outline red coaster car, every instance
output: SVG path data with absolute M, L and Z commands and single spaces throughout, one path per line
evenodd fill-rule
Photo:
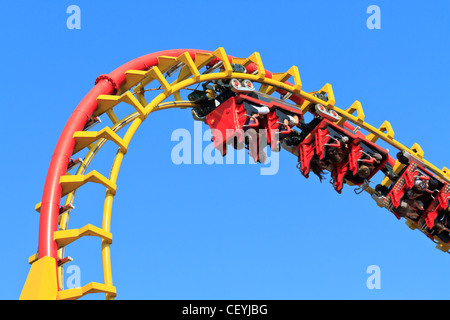
M 317 161 L 322 169 L 328 169 L 331 173 L 333 186 L 338 193 L 342 191 L 344 179 L 356 185 L 360 185 L 364 183 L 376 174 L 379 170 L 383 168 L 388 159 L 388 152 L 362 137 L 358 136 L 351 132 L 326 119 L 322 119 L 297 147 L 293 152 L 298 152 L 299 156 L 299 168 L 302 174 L 308 178 L 311 169 L 311 165 L 317 165 Z
M 267 145 L 271 146 L 272 150 L 276 151 L 279 146 L 277 142 L 280 136 L 289 134 L 291 126 L 285 124 L 284 118 L 291 116 L 296 116 L 299 122 L 302 118 L 302 114 L 300 110 L 292 105 L 282 100 L 259 92 L 254 91 L 246 94 L 240 93 L 229 98 L 212 111 L 206 117 L 206 122 L 210 127 L 212 131 L 214 144 L 215 148 L 221 151 L 222 155 L 226 155 L 226 150 L 227 144 L 232 144 L 236 147 L 245 144 L 245 137 L 248 136 L 250 141 L 248 146 L 250 155 L 257 161 L 263 162 L 260 158 L 260 151 Z
M 448 208 L 447 200 L 450 190 L 447 184 L 443 182 L 423 167 L 415 162 L 411 161 L 405 168 L 396 183 L 391 186 L 389 192 L 382 203 L 386 207 L 399 219 L 402 217 L 407 217 L 417 222 L 420 218 L 425 219 L 426 225 L 430 228 L 434 228 L 434 221 L 439 211 Z

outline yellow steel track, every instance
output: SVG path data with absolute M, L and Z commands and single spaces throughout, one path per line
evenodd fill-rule
M 112 123 L 111 128 L 107 127 L 99 131 L 81 131 L 75 133 L 76 152 L 87 148 L 88 151 L 75 174 L 63 176 L 60 181 L 66 195 L 65 206 L 73 204 L 77 189 L 88 182 L 100 183 L 106 187 L 101 228 L 89 225 L 81 229 L 68 229 L 71 209 L 60 215 L 58 234 L 54 236 L 59 242 L 58 259 L 65 258 L 65 245 L 85 235 L 99 236 L 102 240 L 102 259 L 104 284 L 90 283 L 81 288 L 64 290 L 63 266 L 58 267 L 59 283 L 58 299 L 77 299 L 89 293 L 104 292 L 107 299 L 114 299 L 117 293 L 112 280 L 110 249 L 112 243 L 111 226 L 111 213 L 118 175 L 130 142 L 140 126 L 152 112 L 172 108 L 185 108 L 194 107 L 193 103 L 181 99 L 181 91 L 203 82 L 233 78 L 247 79 L 261 84 L 259 91 L 269 94 L 282 90 L 306 100 L 303 104 L 296 107 L 307 113 L 310 103 L 321 104 L 337 112 L 341 119 L 338 124 L 342 124 L 347 121 L 367 132 L 366 138 L 375 143 L 379 138 L 399 151 L 406 151 L 418 159 L 439 178 L 450 183 L 450 172 L 448 168 L 439 169 L 424 159 L 424 154 L 418 143 L 409 148 L 394 139 L 394 132 L 389 122 L 385 121 L 379 128 L 366 123 L 362 105 L 357 101 L 347 108 L 336 107 L 333 90 L 331 84 L 325 84 L 320 90 L 308 93 L 303 91 L 298 67 L 293 66 L 287 72 L 271 74 L 268 78 L 259 53 L 255 52 L 249 58 L 232 58 L 231 63 L 239 63 L 245 66 L 254 65 L 257 69 L 252 73 L 234 73 L 224 49 L 220 48 L 211 53 L 198 53 L 193 60 L 188 53 L 175 57 L 158 57 L 159 64 L 147 71 L 131 70 L 126 71 L 126 85 L 120 89 L 116 95 L 101 95 L 97 97 L 98 106 L 94 116 L 107 115 Z M 113 160 L 109 176 L 105 177 L 95 171 L 87 170 L 93 159 L 107 141 L 117 144 L 118 150 Z M 122 106 L 121 102 L 133 106 L 136 111 L 119 120 L 114 111 Z M 221 62 L 221 67 L 215 72 L 202 72 L 205 65 L 217 57 Z M 179 70 L 177 78 L 169 83 L 166 71 L 173 71 L 177 66 Z M 315 92 L 326 93 L 329 99 L 325 102 L 314 96 Z M 441 250 L 448 251 L 448 246 L 436 239 Z M 118 137 L 117 132 L 127 127 L 123 138 Z M 393 169 L 398 172 L 403 166 L 397 161 Z M 30 264 L 37 261 L 37 254 L 29 258 Z M 387 185 L 391 182 L 386 177 L 381 184 Z M 151 92 L 146 88 L 157 83 Z M 374 189 L 366 188 L 365 192 L 374 193 Z M 164 102 L 170 97 L 174 97 L 173 101 Z M 151 95 L 151 99 L 145 97 L 146 93 Z M 39 212 L 40 204 L 35 207 Z M 406 221 L 410 226 L 412 221 Z M 293 80 L 293 84 L 286 82 Z

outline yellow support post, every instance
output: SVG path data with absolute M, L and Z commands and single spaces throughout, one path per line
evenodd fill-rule
M 114 113 L 112 109 L 111 109 L 107 111 L 106 112 L 107 116 L 108 116 L 114 125 L 115 125 L 120 122 L 119 121 L 119 120 L 115 113 Z
M 394 132 L 391 125 L 388 121 L 384 121 L 383 123 L 378 130 L 385 134 L 385 135 L 388 139 L 393 140 L 394 138 Z M 380 138 L 377 135 L 373 134 L 368 134 L 366 137 L 368 140 L 374 143 Z
M 177 82 L 179 82 L 186 79 L 192 75 L 194 80 L 196 81 L 199 79 L 200 75 L 199 71 L 195 63 L 188 52 L 185 52 L 185 53 L 179 56 L 177 60 L 184 63 L 184 65 L 181 69 L 178 77 Z
M 360 123 L 364 123 L 365 115 L 361 104 L 359 101 L 355 101 L 349 108 L 345 110 L 346 113 L 353 114 L 356 110 L 357 115 L 356 116 L 357 121 Z M 343 124 L 346 120 L 345 118 L 341 118 L 337 123 L 339 125 L 343 125 Z
M 126 92 L 126 93 L 121 96 L 120 100 L 134 107 L 139 114 L 141 118 L 145 119 L 145 112 L 144 107 L 133 94 L 129 91 Z
M 294 91 L 296 92 L 300 92 L 302 87 L 301 79 L 300 76 L 299 71 L 297 66 L 292 66 L 287 72 L 283 73 L 276 73 L 272 74 L 272 79 L 280 82 L 284 83 L 290 79 L 292 77 L 294 80 Z M 278 88 L 264 84 L 262 84 L 259 91 L 270 95 Z
M 450 246 L 447 244 L 442 243 L 438 243 L 436 247 L 437 249 L 442 251 L 445 252 L 449 251 L 450 250 Z
M 450 171 L 447 167 L 443 167 L 442 171 L 445 175 L 446 176 L 449 178 L 450 178 Z
M 415 143 L 414 144 L 411 148 L 411 151 L 413 151 L 415 156 L 416 156 L 421 159 L 423 159 L 424 155 L 424 151 L 422 149 L 419 144 Z
M 163 75 L 158 67 L 154 67 L 149 70 L 149 76 L 150 76 L 154 79 L 155 79 L 160 83 L 164 90 L 165 92 L 166 90 L 167 94 L 171 94 L 172 92 L 172 88 Z
M 218 58 L 223 62 L 224 71 L 226 76 L 229 77 L 232 75 L 233 71 L 227 55 L 224 49 L 225 48 L 220 47 L 213 52 L 213 55 Z
M 56 259 L 46 256 L 34 262 L 32 265 L 19 299 L 22 300 L 56 300 L 58 296 L 57 267 Z
M 325 94 L 326 92 L 328 99 L 327 106 L 330 107 L 334 107 L 336 100 L 335 102 L 335 98 L 333 90 L 331 84 L 327 83 L 319 90 L 320 95 L 321 94 Z M 362 115 L 364 115 L 361 105 L 359 102 L 360 101 L 355 101 L 354 106 L 355 104 L 356 102 L 360 106 L 356 105 L 355 108 L 360 108 L 356 110 L 362 113 Z M 353 105 L 350 107 L 351 109 L 353 106 Z
M 259 79 L 264 79 L 266 74 L 260 55 L 258 52 L 254 52 L 251 56 L 247 58 L 245 62 L 243 64 L 244 67 L 246 67 L 251 63 L 255 63 L 256 66 L 258 71 L 257 75 Z
M 408 219 L 405 222 L 406 225 L 412 230 L 418 229 L 417 228 L 417 227 L 415 223 Z
M 35 254 L 29 257 L 28 262 L 30 265 L 39 260 L 39 253 L 35 253 Z
M 175 101 L 183 101 L 182 99 L 179 91 L 173 93 L 173 98 L 174 96 Z

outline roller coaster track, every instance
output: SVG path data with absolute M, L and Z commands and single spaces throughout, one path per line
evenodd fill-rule
M 194 86 L 208 81 L 234 78 L 247 79 L 260 84 L 259 91 L 271 95 L 277 92 L 293 103 L 304 113 L 308 112 L 311 104 L 321 104 L 339 115 L 338 125 L 367 131 L 366 138 L 374 143 L 380 139 L 399 151 L 407 152 L 443 181 L 450 183 L 450 172 L 448 168 L 439 169 L 424 159 L 424 153 L 416 142 L 410 149 L 394 139 L 394 130 L 387 120 L 378 128 L 367 123 L 361 103 L 357 100 L 349 108 L 341 109 L 336 106 L 332 86 L 327 83 L 320 90 L 309 93 L 302 91 L 302 84 L 298 68 L 294 65 L 287 72 L 273 73 L 265 70 L 260 55 L 256 52 L 247 58 L 238 58 L 227 55 L 223 48 L 212 51 L 186 49 L 163 51 L 147 55 L 128 62 L 111 73 L 97 77 L 95 85 L 75 109 L 65 126 L 55 148 L 46 178 L 42 200 L 35 208 L 40 214 L 38 252 L 29 258 L 31 268 L 23 289 L 20 299 L 44 299 L 55 300 L 78 299 L 89 293 L 104 293 L 107 300 L 117 297 L 111 274 L 110 247 L 112 243 L 112 235 L 110 229 L 112 204 L 117 188 L 116 183 L 121 165 L 131 140 L 140 126 L 152 112 L 173 108 L 192 108 L 194 103 L 183 99 L 182 95 Z M 101 249 L 104 283 L 91 282 L 79 288 L 64 289 L 63 272 L 64 264 L 72 259 L 65 256 L 65 246 L 84 236 L 95 236 L 101 238 L 102 245 Z M 103 213 L 102 227 L 87 225 L 79 229 L 69 229 L 69 218 L 72 211 L 77 190 L 88 182 L 100 184 L 106 188 Z M 93 159 L 107 142 L 116 144 L 118 148 L 108 177 L 88 168 Z M 99 117 L 106 115 L 113 124 L 98 131 L 91 131 Z M 116 113 L 125 104 L 133 106 L 135 111 L 119 120 Z M 234 73 L 231 63 L 241 64 L 247 69 L 247 73 Z M 443 251 L 449 251 L 449 245 L 436 239 L 437 246 Z M 327 103 L 316 97 L 314 92 L 328 95 Z M 395 159 L 394 171 L 398 172 L 405 166 Z M 376 193 L 371 187 L 365 186 L 364 191 L 370 194 Z M 381 184 L 387 187 L 391 182 L 386 176 Z M 75 158 L 83 149 L 86 153 L 83 158 Z M 126 128 L 126 133 L 121 137 L 117 132 Z M 414 229 L 414 223 L 406 219 L 409 226 Z M 77 167 L 75 175 L 68 173 Z

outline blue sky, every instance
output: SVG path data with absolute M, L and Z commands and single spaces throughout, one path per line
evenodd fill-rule
M 26 259 L 37 251 L 39 217 L 33 207 L 40 201 L 49 162 L 58 138 L 73 109 L 92 87 L 97 76 L 112 71 L 124 63 L 145 54 L 168 49 L 187 48 L 210 50 L 222 47 L 232 56 L 247 57 L 257 50 L 261 55 L 265 68 L 273 72 L 284 72 L 294 65 L 299 67 L 304 91 L 319 90 L 326 82 L 333 85 L 337 106 L 344 109 L 358 99 L 363 105 L 367 122 L 377 127 L 387 120 L 393 125 L 396 140 L 410 147 L 417 141 L 425 152 L 425 158 L 438 167 L 449 166 L 447 112 L 450 106 L 446 94 L 449 83 L 449 1 L 321 1 L 319 6 L 312 1 L 234 1 L 212 5 L 210 1 L 172 1 L 169 6 L 164 2 L 132 1 L 24 1 L 4 4 L 0 20 L 3 48 L 0 53 L 3 93 L 0 98 L 3 113 L 0 199 L 2 204 L 0 219 L 0 241 L 2 248 L 0 299 L 18 299 L 30 267 Z M 170 139 L 174 129 L 183 128 L 193 132 L 194 123 L 188 110 L 169 110 L 150 116 L 133 139 L 120 171 L 112 218 L 112 272 L 119 299 L 449 299 L 445 274 L 450 265 L 450 256 L 435 249 L 433 243 L 418 231 L 413 231 L 387 211 L 376 206 L 367 194 L 356 195 L 347 184 L 339 196 L 326 180 L 321 183 L 313 176 L 306 180 L 297 170 L 295 157 L 285 152 L 280 153 L 280 169 L 276 175 L 260 175 L 260 164 L 213 165 L 202 164 L 176 165 L 171 161 L 171 151 L 176 143 Z M 66 251 L 81 271 L 81 283 L 102 282 L 100 240 L 87 237 L 69 245 Z M 88 223 L 100 226 L 104 188 L 94 185 L 80 188 L 71 218 L 70 228 L 79 228 Z M 81 8 L 81 30 L 68 30 L 66 8 L 73 3 Z M 381 30 L 369 30 L 366 25 L 369 5 L 378 5 L 381 10 Z M 381 272 L 381 289 L 369 290 L 366 285 L 367 267 L 378 265 Z M 112 158 L 106 154 L 90 167 L 107 175 Z M 87 299 L 103 298 L 97 294 Z

